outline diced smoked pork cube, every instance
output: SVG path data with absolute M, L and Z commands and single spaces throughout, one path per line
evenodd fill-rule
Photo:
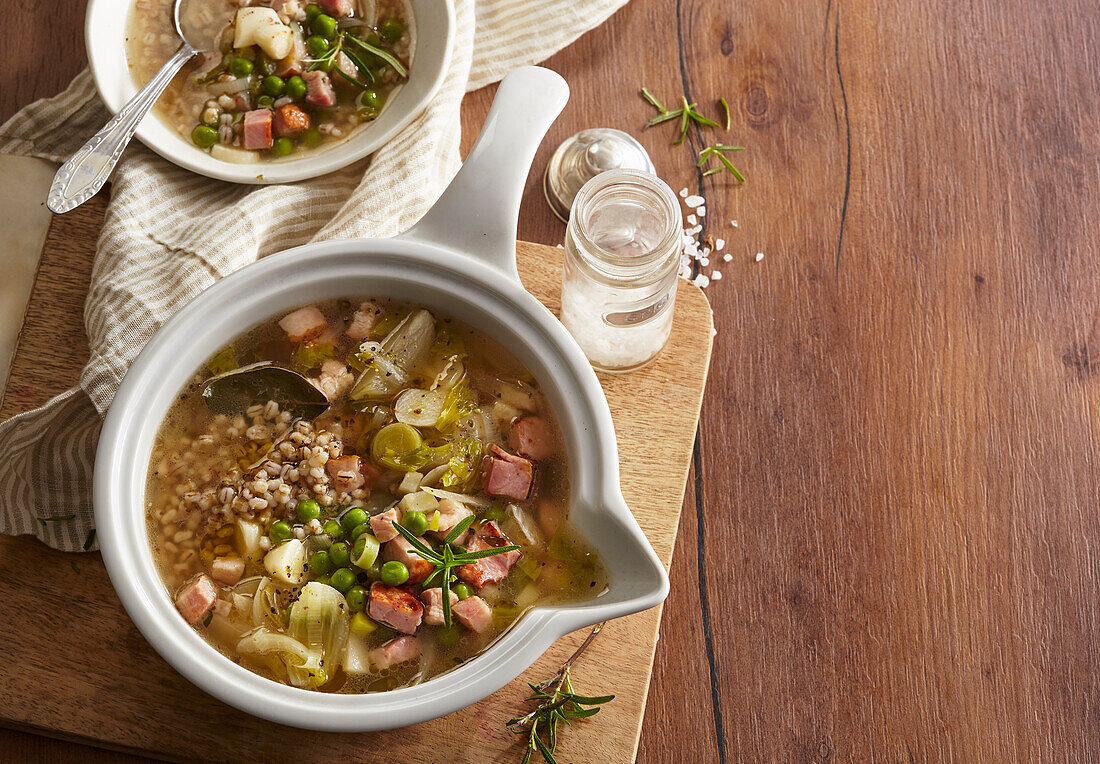
M 489 447 L 490 454 L 484 458 L 484 487 L 486 492 L 493 495 L 509 497 L 518 500 L 525 500 L 529 494 L 533 476 L 533 465 L 529 460 L 510 454 L 494 444 Z
M 327 14 L 337 18 L 349 16 L 354 12 L 355 7 L 354 0 L 317 0 L 317 5 Z
M 484 633 L 492 627 L 492 609 L 485 600 L 478 596 L 472 596 L 452 606 L 452 611 L 457 620 L 470 629 L 478 633 Z
M 383 561 L 395 561 L 403 563 L 409 570 L 408 584 L 416 584 L 424 581 L 431 572 L 433 568 L 432 564 L 420 557 L 409 541 L 402 536 L 398 535 L 384 545 L 383 552 Z
M 537 416 L 527 416 L 516 420 L 508 434 L 508 442 L 519 455 L 536 461 L 548 458 L 556 452 L 557 446 L 552 428 L 547 420 Z
M 413 660 L 419 657 L 421 653 L 421 647 L 418 638 L 411 636 L 403 636 L 389 641 L 369 652 L 369 660 L 377 669 L 382 670 L 389 668 L 395 665 Z
M 243 148 L 250 150 L 261 150 L 271 148 L 273 143 L 273 116 L 271 111 L 267 109 L 256 109 L 245 113 L 243 120 Z
M 480 559 L 473 563 L 461 566 L 455 569 L 457 575 L 466 582 L 478 588 L 500 581 L 505 577 L 521 556 L 519 549 L 510 551 Z M 495 522 L 489 521 L 484 523 L 475 535 L 469 546 L 469 551 L 480 551 L 497 547 L 510 545 L 512 543 Z
M 182 616 L 191 624 L 199 622 L 211 611 L 217 599 L 217 589 L 212 580 L 204 574 L 185 585 L 177 595 L 175 604 Z
M 216 581 L 222 584 L 229 586 L 235 585 L 243 575 L 245 568 L 245 561 L 241 558 L 217 558 L 211 564 L 211 577 Z
M 393 522 L 399 520 L 397 508 L 393 508 L 374 516 L 370 519 L 370 523 L 373 534 L 379 541 L 383 543 L 388 542 L 400 535 L 397 530 L 393 528 Z
M 419 600 L 405 589 L 387 586 L 378 581 L 371 585 L 369 612 L 371 618 L 405 634 L 413 634 L 420 625 L 424 609 Z
M 274 130 L 276 135 L 280 137 L 296 137 L 311 127 L 310 116 L 299 107 L 293 104 L 285 104 L 276 110 L 274 118 Z
M 368 479 L 361 467 L 360 457 L 356 455 L 346 455 L 329 459 L 325 466 L 327 471 L 332 478 L 334 487 L 339 492 L 350 492 L 368 485 Z
M 424 590 L 421 594 L 421 600 L 425 606 L 424 618 L 423 622 L 428 625 L 437 626 L 444 624 L 444 617 L 442 605 L 442 587 L 437 587 Z M 450 603 L 453 611 L 455 604 L 459 601 L 457 595 L 452 591 L 450 591 Z
M 328 326 L 327 321 L 319 309 L 313 306 L 307 306 L 296 310 L 281 319 L 278 324 L 286 333 L 291 343 L 299 343 L 319 336 Z
M 355 312 L 345 332 L 351 340 L 361 341 L 367 338 L 373 328 L 382 317 L 382 309 L 373 302 L 363 302 Z
M 438 531 L 436 532 L 439 537 L 443 538 L 460 522 L 473 515 L 473 512 L 457 501 L 450 499 L 443 499 L 439 503 L 436 509 L 440 514 Z
M 329 76 L 326 72 L 315 70 L 302 75 L 307 85 L 307 93 L 305 97 L 306 102 L 315 106 L 326 107 L 334 106 L 336 102 L 336 94 Z

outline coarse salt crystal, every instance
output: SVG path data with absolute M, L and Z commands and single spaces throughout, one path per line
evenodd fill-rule
M 758 252 L 755 257 L 755 262 L 760 262 L 764 257 L 764 253 L 762 252 Z
M 705 199 L 703 197 L 696 195 L 692 195 L 685 198 L 684 202 L 687 207 L 692 208 L 696 208 L 701 206 L 705 203 Z
M 687 197 L 687 196 L 689 192 L 688 188 L 684 187 L 679 193 L 680 197 L 683 198 Z
M 728 262 L 732 261 L 733 257 L 733 255 L 729 253 L 727 253 L 723 255 L 723 261 Z
M 710 275 L 711 280 L 719 280 L 722 278 L 722 274 L 719 270 L 714 270 Z
M 689 225 L 694 225 L 698 223 L 697 217 L 693 214 L 689 214 L 686 220 Z
M 710 280 L 706 275 L 702 274 L 698 274 L 692 279 L 692 283 L 701 288 L 705 288 L 709 284 Z
M 725 239 L 719 238 L 715 241 L 715 245 L 714 247 L 715 251 L 719 251 L 723 249 L 725 245 Z
M 700 206 L 697 211 L 699 217 L 705 217 L 706 213 L 706 207 L 704 206 Z
M 702 229 L 702 225 L 696 225 L 686 231 L 692 235 L 699 233 Z
M 731 223 L 733 227 L 739 227 L 739 224 L 737 220 L 731 220 Z
M 708 266 L 709 264 L 709 258 L 702 256 L 699 261 L 702 266 Z

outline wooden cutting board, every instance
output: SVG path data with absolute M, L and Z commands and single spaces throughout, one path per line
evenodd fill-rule
M 471 707 L 441 719 L 384 733 L 339 734 L 304 731 L 264 721 L 224 705 L 191 685 L 153 651 L 128 618 L 109 583 L 99 555 L 58 553 L 30 538 L 0 537 L 0 598 L 6 612 L 0 629 L 6 654 L 0 705 L 0 725 L 168 759 L 450 762 L 517 762 L 523 751 L 517 739 L 504 729 L 507 719 L 528 711 L 526 682 L 548 678 L 583 639 L 583 632 L 562 638 L 518 680 Z M 600 375 L 617 428 L 625 497 L 664 565 L 670 564 L 711 351 L 712 319 L 709 304 L 700 289 L 680 281 L 672 339 L 656 363 L 629 375 Z M 104 202 L 102 194 L 79 211 L 55 219 L 43 253 L 0 412 L 3 419 L 41 403 L 75 382 L 88 352 L 81 319 Z M 625 762 L 634 760 L 647 695 L 661 611 L 657 608 L 610 623 L 573 670 L 579 692 L 617 695 L 594 720 L 573 725 L 559 740 L 559 762 Z M 561 249 L 522 242 L 518 245 L 519 269 L 527 288 L 553 310 L 559 309 Z

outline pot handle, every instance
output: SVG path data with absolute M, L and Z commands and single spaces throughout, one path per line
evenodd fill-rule
M 562 110 L 569 97 L 568 85 L 560 75 L 546 68 L 527 66 L 513 70 L 503 78 L 478 139 L 462 167 L 434 205 L 405 236 L 459 250 L 492 266 L 518 281 L 516 262 L 517 219 L 522 195 L 532 160 L 547 130 Z

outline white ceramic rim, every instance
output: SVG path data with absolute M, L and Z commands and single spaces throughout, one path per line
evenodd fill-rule
M 97 530 L 106 567 L 125 609 L 154 648 L 183 675 L 215 697 L 258 716 L 289 725 L 329 731 L 368 731 L 404 726 L 440 716 L 476 702 L 515 678 L 557 639 L 570 631 L 655 606 L 668 595 L 668 576 L 621 496 L 615 431 L 601 385 L 580 348 L 559 321 L 521 285 L 515 267 L 516 217 L 529 164 L 544 132 L 568 98 L 564 80 L 543 68 L 525 67 L 510 73 L 501 84 L 481 135 L 460 172 L 429 213 L 409 232 L 393 240 L 348 240 L 311 244 L 267 257 L 215 283 L 186 306 L 149 341 L 125 377 L 104 422 L 97 453 L 93 493 Z M 237 665 L 210 645 L 180 617 L 156 570 L 147 538 L 144 489 L 154 437 L 172 401 L 197 368 L 217 349 L 249 327 L 305 302 L 370 294 L 416 301 L 454 316 L 497 339 L 534 373 L 555 411 L 567 445 L 571 477 L 569 517 L 602 557 L 610 586 L 605 594 L 587 602 L 532 608 L 479 656 L 417 686 L 383 693 L 339 695 L 309 691 L 274 682 Z
M 244 184 L 267 184 L 293 182 L 320 176 L 342 168 L 371 154 L 391 139 L 421 113 L 441 86 L 450 65 L 455 35 L 455 13 L 453 0 L 410 0 L 417 37 L 409 79 L 390 98 L 379 117 L 346 140 L 331 147 L 303 153 L 291 159 L 244 164 L 221 161 L 196 147 L 154 114 L 147 115 L 140 123 L 135 134 L 146 146 L 166 159 L 189 170 L 212 178 Z M 127 64 L 124 42 L 127 24 L 117 22 L 120 11 L 128 18 L 133 0 L 89 0 L 85 22 L 85 37 L 89 66 L 100 97 L 111 113 L 117 113 L 137 92 Z

